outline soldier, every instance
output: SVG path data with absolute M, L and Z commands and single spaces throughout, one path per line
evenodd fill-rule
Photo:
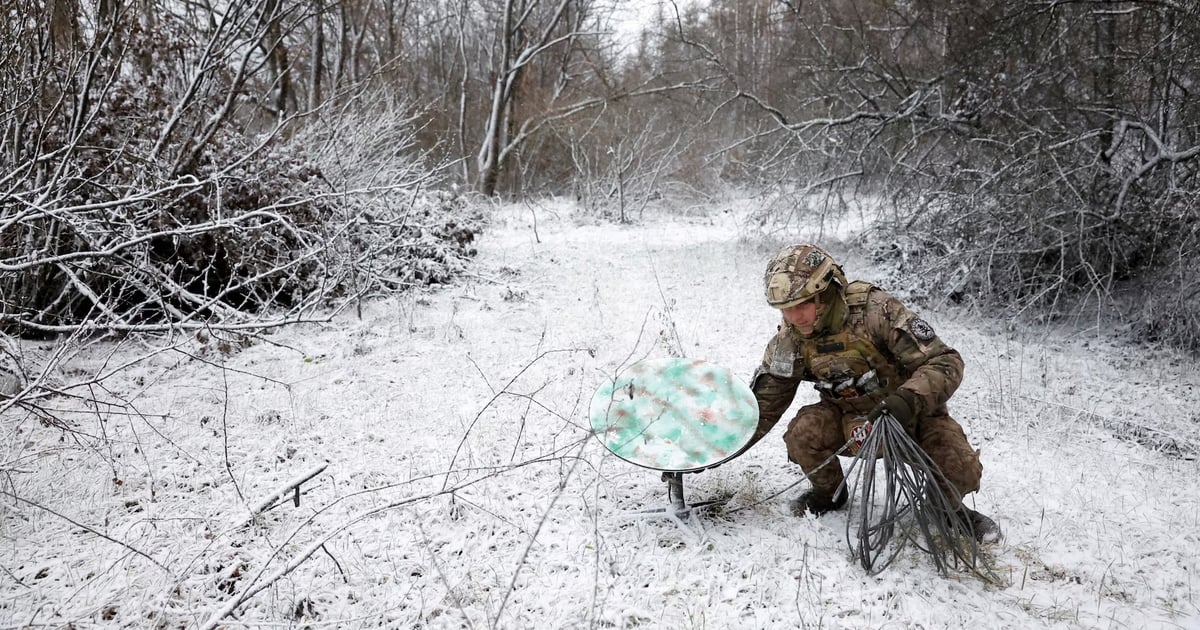
M 963 361 L 959 353 L 939 339 L 932 327 L 891 295 L 868 282 L 847 282 L 841 268 L 826 251 L 810 244 L 786 247 L 770 262 L 764 278 L 767 302 L 782 313 L 783 323 L 768 344 L 762 364 L 755 373 L 752 384 L 760 409 L 759 423 L 751 444 L 764 437 L 790 405 L 801 381 L 813 382 L 820 393 L 819 402 L 801 408 L 783 435 L 789 460 L 801 466 L 813 486 L 792 503 L 794 513 L 818 516 L 843 507 L 847 499 L 842 466 L 834 454 L 848 443 L 850 452 L 855 454 L 876 419 L 886 412 L 896 419 L 943 473 L 943 492 L 959 509 L 958 516 L 970 525 L 980 543 L 1000 540 L 1001 532 L 994 520 L 961 504 L 961 497 L 978 489 L 982 471 L 978 452 L 970 446 L 960 425 L 948 414 L 946 403 L 962 381 Z

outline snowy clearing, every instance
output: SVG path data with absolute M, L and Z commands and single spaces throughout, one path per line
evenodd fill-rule
M 498 207 L 467 280 L 443 290 L 363 305 L 330 323 L 279 330 L 247 345 L 188 337 L 95 388 L 94 397 L 127 403 L 112 407 L 65 399 L 55 404 L 76 423 L 69 432 L 11 410 L 4 418 L 0 625 L 4 627 L 801 628 L 1200 628 L 1200 506 L 1196 404 L 1200 375 L 1189 357 L 1139 348 L 1096 334 L 1066 336 L 1043 330 L 1014 331 L 948 311 L 922 313 L 967 362 L 966 379 L 950 406 L 984 459 L 983 489 L 968 502 L 997 519 L 1007 538 L 987 552 L 1004 584 L 988 585 L 967 573 L 939 577 L 925 557 L 910 549 L 880 576 L 868 577 L 848 552 L 844 512 L 817 519 L 791 517 L 786 501 L 801 490 L 799 468 L 787 462 L 779 426 L 749 454 L 686 480 L 689 499 L 729 497 L 731 511 L 687 526 L 631 514 L 667 501 L 659 475 L 614 458 L 588 433 L 587 406 L 595 387 L 621 367 L 648 357 L 687 356 L 719 363 L 749 378 L 779 317 L 761 298 L 761 274 L 768 257 L 785 243 L 818 237 L 814 233 L 760 234 L 745 226 L 738 206 L 620 226 L 588 220 L 557 201 Z M 826 240 L 852 280 L 886 278 L 840 238 L 854 230 L 826 226 Z M 63 378 L 76 379 L 158 348 L 127 345 L 116 355 L 91 347 Z M 291 483 L 307 475 L 296 507 Z M 794 408 L 816 398 L 804 387 Z M 251 508 L 279 503 L 256 517 Z

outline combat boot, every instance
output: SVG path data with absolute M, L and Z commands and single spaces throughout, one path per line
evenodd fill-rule
M 975 538 L 980 543 L 996 543 L 1002 539 L 1002 532 L 998 524 L 990 517 L 962 505 L 957 516 L 969 527 Z
M 847 494 L 844 486 L 841 486 L 832 499 L 827 495 L 812 488 L 790 502 L 791 511 L 796 516 L 802 516 L 808 514 L 818 517 L 828 512 L 842 509 L 845 505 L 847 500 Z

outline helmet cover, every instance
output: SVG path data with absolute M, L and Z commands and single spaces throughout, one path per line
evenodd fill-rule
M 835 282 L 844 287 L 847 283 L 841 269 L 827 252 L 820 248 L 809 244 L 799 244 L 784 248 L 769 262 L 764 278 L 766 300 L 771 306 L 778 309 L 785 309 L 807 301 L 818 295 L 828 288 L 831 282 Z

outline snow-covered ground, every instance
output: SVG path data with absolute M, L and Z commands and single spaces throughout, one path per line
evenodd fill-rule
M 1001 524 L 1007 539 L 986 551 L 1003 584 L 989 585 L 967 573 L 939 576 L 926 556 L 909 550 L 879 576 L 867 576 L 847 549 L 844 512 L 817 519 L 790 516 L 786 502 L 805 486 L 771 497 L 801 479 L 780 442 L 785 422 L 744 457 L 686 479 L 690 500 L 727 496 L 734 511 L 685 526 L 632 513 L 667 502 L 659 475 L 618 460 L 589 434 L 587 411 L 593 390 L 619 368 L 642 358 L 684 355 L 726 365 L 748 378 L 777 322 L 759 290 L 765 262 L 783 244 L 816 236 L 797 231 L 767 235 L 746 227 L 739 208 L 715 208 L 684 218 L 648 217 L 639 225 L 617 225 L 581 218 L 560 201 L 500 207 L 463 284 L 363 306 L 328 323 L 276 331 L 246 344 L 189 336 L 94 388 L 91 398 L 125 401 L 120 407 L 59 400 L 72 430 L 10 410 L 0 423 L 0 625 L 7 627 L 784 628 L 1200 628 L 1200 465 L 1196 460 L 1200 374 L 1190 358 L 1131 346 L 1094 333 L 1073 336 L 1042 330 L 1015 330 L 948 311 L 922 313 L 967 360 L 967 378 L 950 406 L 983 456 L 985 485 L 970 501 Z M 61 378 L 78 381 L 155 347 L 126 344 L 114 355 L 94 346 Z M 840 240 L 856 226 L 824 225 L 823 241 L 842 257 L 849 277 L 888 278 Z M 252 509 L 307 475 L 296 507 L 293 494 L 255 518 Z M 804 389 L 795 406 L 816 398 Z

